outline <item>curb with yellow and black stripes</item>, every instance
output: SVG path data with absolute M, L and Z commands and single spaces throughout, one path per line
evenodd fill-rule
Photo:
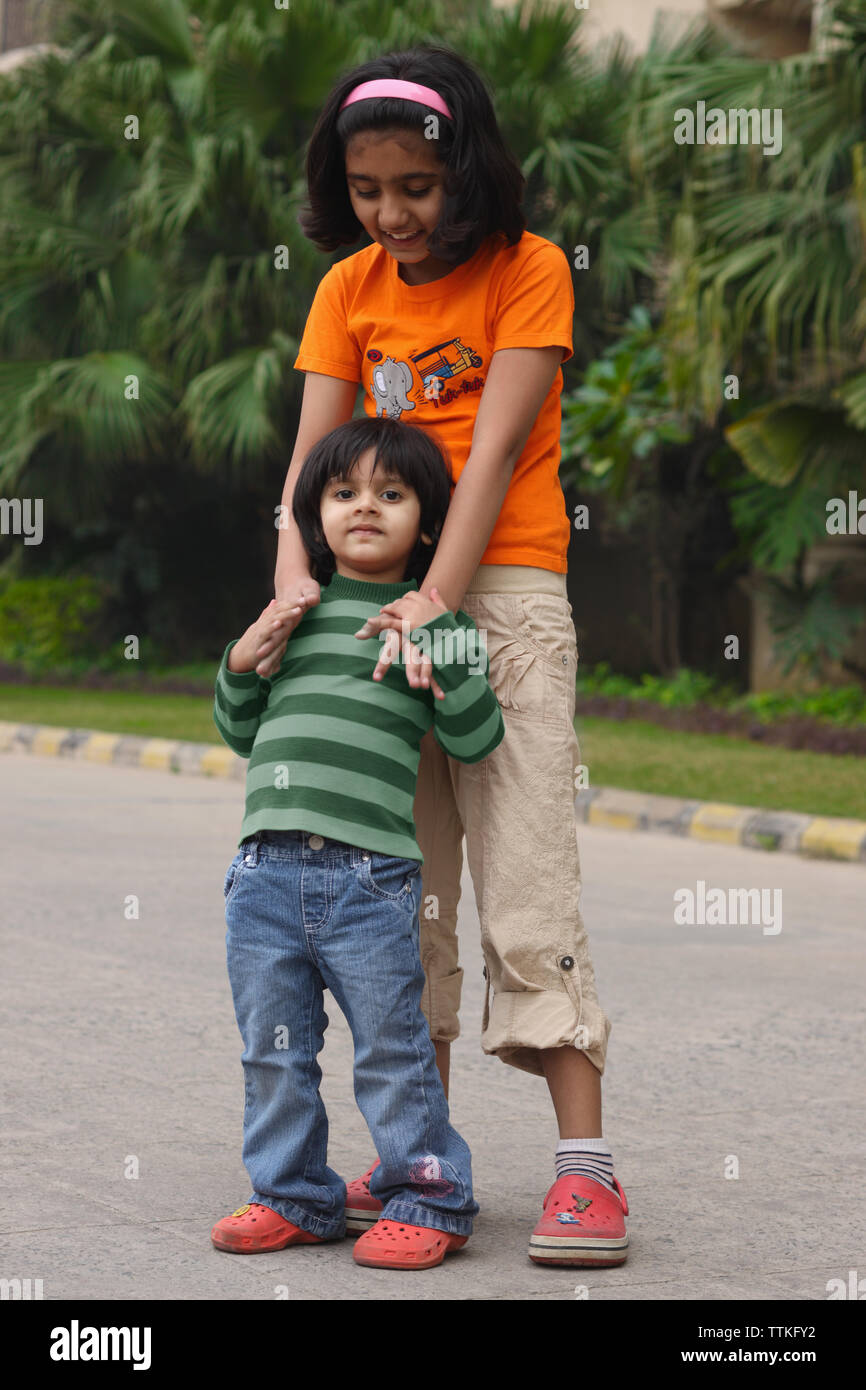
M 588 824 L 633 831 L 648 831 L 763 850 L 788 852 L 814 858 L 866 862 L 866 821 L 819 816 L 699 801 L 611 788 L 581 788 L 575 802 L 577 820 Z M 247 762 L 225 746 L 68 728 L 0 722 L 0 752 L 14 751 L 43 756 L 61 756 L 109 764 L 245 781 Z

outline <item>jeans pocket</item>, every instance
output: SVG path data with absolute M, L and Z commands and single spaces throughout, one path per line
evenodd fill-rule
M 244 858 L 244 849 L 239 849 L 230 864 L 227 870 L 224 881 L 224 894 L 225 904 L 227 905 L 235 890 L 239 881 L 241 868 Z
M 416 877 L 421 873 L 421 862 L 370 851 L 369 858 L 361 862 L 357 881 L 363 890 L 374 897 L 391 902 L 412 904 L 412 890 Z

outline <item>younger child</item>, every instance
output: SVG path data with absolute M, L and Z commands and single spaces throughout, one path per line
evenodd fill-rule
M 212 1227 L 212 1242 L 223 1251 L 250 1253 L 344 1238 L 346 1182 L 326 1164 L 328 1128 L 317 1061 L 327 1024 L 322 993 L 330 988 L 354 1035 L 354 1090 L 380 1159 L 369 1184 L 382 1215 L 353 1247 L 359 1264 L 403 1269 L 432 1267 L 467 1241 L 478 1206 L 472 1195 L 469 1148 L 452 1125 L 421 1001 L 425 980 L 418 947 L 422 857 L 412 816 L 421 739 L 430 727 L 444 752 L 466 764 L 482 760 L 501 742 L 505 724 L 487 678 L 487 657 L 472 618 L 418 594 L 418 578 L 427 572 L 448 508 L 451 480 L 443 455 L 429 434 L 391 419 L 362 417 L 327 433 L 307 455 L 293 497 L 293 513 L 322 592 L 315 606 L 272 602 L 240 638 L 228 644 L 217 675 L 214 720 L 226 744 L 249 761 L 240 845 L 225 878 L 228 970 L 243 1048 L 245 1099 L 243 1158 L 253 1189 L 246 1203 Z M 374 683 L 381 641 L 353 636 L 367 618 L 398 597 L 411 601 L 406 635 L 429 649 L 435 678 L 431 688 L 411 687 L 397 661 Z M 291 635 L 278 671 L 268 680 L 256 674 L 256 654 L 265 636 L 280 628 Z

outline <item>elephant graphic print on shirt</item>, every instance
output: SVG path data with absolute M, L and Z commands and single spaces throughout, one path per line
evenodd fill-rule
M 413 375 L 409 364 L 404 361 L 397 361 L 390 355 L 373 367 L 370 390 L 376 405 L 376 417 L 385 415 L 398 420 L 404 410 L 415 410 L 415 404 L 408 399 L 408 392 L 413 388 Z

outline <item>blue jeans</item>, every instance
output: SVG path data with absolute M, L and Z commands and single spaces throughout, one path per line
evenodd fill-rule
M 470 1151 L 451 1124 L 426 1018 L 419 1007 L 425 980 L 419 952 L 420 861 L 388 856 L 303 831 L 263 831 L 245 842 L 230 864 L 224 883 L 228 972 L 243 1049 L 245 1092 L 243 1160 L 254 1189 L 247 1201 L 263 1204 L 305 1230 L 328 1240 L 345 1235 L 346 1182 L 327 1165 L 328 1121 L 319 1090 L 322 1072 L 317 1061 L 328 1020 L 323 1007 L 323 989 L 329 989 L 348 1020 L 354 1042 L 354 1090 L 380 1159 L 370 1181 L 370 1192 L 383 1203 L 382 1218 L 468 1236 L 479 1207 L 472 1197 Z

